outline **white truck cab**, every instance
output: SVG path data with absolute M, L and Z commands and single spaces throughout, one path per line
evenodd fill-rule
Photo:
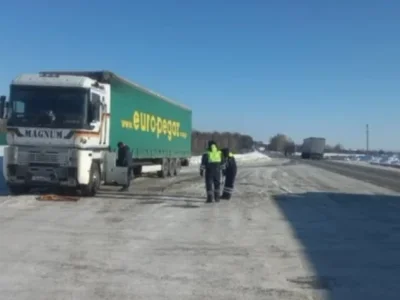
M 7 121 L 7 146 L 4 151 L 3 172 L 11 193 L 17 194 L 26 192 L 35 186 L 54 186 L 70 189 L 80 189 L 83 195 L 95 195 L 102 181 L 106 183 L 116 182 L 120 184 L 126 183 L 126 175 L 123 170 L 115 167 L 116 152 L 110 152 L 110 85 L 102 83 L 88 77 L 45 72 L 36 74 L 23 74 L 14 79 L 10 86 L 10 95 L 7 103 L 2 97 L 0 110 Z

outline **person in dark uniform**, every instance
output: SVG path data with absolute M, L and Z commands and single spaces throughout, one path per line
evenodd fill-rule
M 223 172 L 224 177 L 225 175 L 225 182 L 223 192 L 221 199 L 228 200 L 230 200 L 231 197 L 234 189 L 234 184 L 237 172 L 237 166 L 235 158 L 231 152 L 230 153 L 229 148 L 225 148 L 220 152 L 222 152 L 223 160 L 225 166 Z
M 122 167 L 126 167 L 128 168 L 127 177 L 128 175 L 127 181 L 127 185 L 123 186 L 122 190 L 126 190 L 129 188 L 131 180 L 133 179 L 133 167 L 132 154 L 129 147 L 122 142 L 117 143 L 118 149 L 118 156 L 117 160 L 116 165 Z
M 214 198 L 215 203 L 220 201 L 220 194 L 221 174 L 222 158 L 222 154 L 220 150 L 218 150 L 216 143 L 213 141 L 209 141 L 208 146 L 208 151 L 203 154 L 200 167 L 200 175 L 203 177 L 205 171 L 205 183 L 207 195 L 206 203 L 211 203 Z

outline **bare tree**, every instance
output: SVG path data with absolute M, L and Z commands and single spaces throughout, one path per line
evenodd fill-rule
M 222 133 L 221 134 L 221 143 L 219 145 L 221 148 L 226 147 L 230 148 L 229 147 L 229 141 L 230 133 L 228 132 L 224 132 Z
M 335 148 L 330 145 L 326 144 L 325 148 L 325 152 L 333 152 L 333 149 L 333 148 Z
M 214 140 L 220 148 L 227 147 L 234 153 L 240 153 L 248 151 L 252 149 L 254 145 L 254 142 L 252 137 L 248 135 L 243 135 L 239 133 L 224 132 L 222 133 L 216 131 L 214 132 L 204 132 L 193 130 L 192 135 L 192 152 L 195 156 L 201 153 L 207 148 L 207 144 L 209 140 Z
M 333 152 L 335 152 L 339 153 L 343 151 L 344 149 L 344 147 L 339 143 L 340 144 L 336 144 L 333 148 L 333 150 L 332 148 Z
M 293 142 L 288 136 L 279 133 L 279 134 L 276 135 L 270 138 L 269 146 L 269 150 L 274 151 L 278 151 L 283 152 L 288 144 Z

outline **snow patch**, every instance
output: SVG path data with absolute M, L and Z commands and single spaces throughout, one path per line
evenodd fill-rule
M 264 154 L 257 151 L 253 151 L 255 152 L 252 152 L 244 154 L 234 154 L 236 161 L 241 162 L 261 161 L 267 161 L 271 160 L 271 158 Z M 199 165 L 201 162 L 201 156 L 192 156 L 190 160 L 190 165 Z
M 151 173 L 159 171 L 161 171 L 162 167 L 161 165 L 150 165 L 146 166 L 142 166 L 142 173 Z

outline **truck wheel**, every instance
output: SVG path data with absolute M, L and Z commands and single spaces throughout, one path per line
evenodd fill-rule
M 158 176 L 162 178 L 166 178 L 168 176 L 169 170 L 169 160 L 167 158 L 163 158 L 162 161 L 161 167 L 162 167 L 161 171 L 159 171 L 157 172 Z
M 93 196 L 95 196 L 100 186 L 101 181 L 100 180 L 100 174 L 99 165 L 96 163 L 92 163 L 91 169 L 90 172 L 90 180 L 88 185 L 83 185 L 81 186 L 81 190 L 82 196 L 88 197 Z
M 181 162 L 181 166 L 187 167 L 188 165 L 189 167 L 189 159 L 182 159 Z
M 170 159 L 169 168 L 168 176 L 175 176 L 176 174 L 176 170 L 177 160 L 175 158 L 171 158 L 173 159 Z
M 136 177 L 140 177 L 142 174 L 142 166 L 138 166 L 133 168 L 133 173 L 135 177 L 136 179 Z
M 176 161 L 176 166 L 174 176 L 176 176 L 180 173 L 181 169 L 181 161 L 182 160 L 178 159 Z
M 61 187 L 63 188 L 59 188 L 58 191 L 61 195 L 74 196 L 77 194 L 77 189 L 73 187 Z
M 9 191 L 11 195 L 19 195 L 29 193 L 30 189 L 30 187 L 24 186 L 14 186 L 10 185 L 12 186 L 8 186 Z
M 310 157 L 311 159 L 310 154 L 303 153 L 302 156 L 301 154 L 302 159 L 310 159 Z

